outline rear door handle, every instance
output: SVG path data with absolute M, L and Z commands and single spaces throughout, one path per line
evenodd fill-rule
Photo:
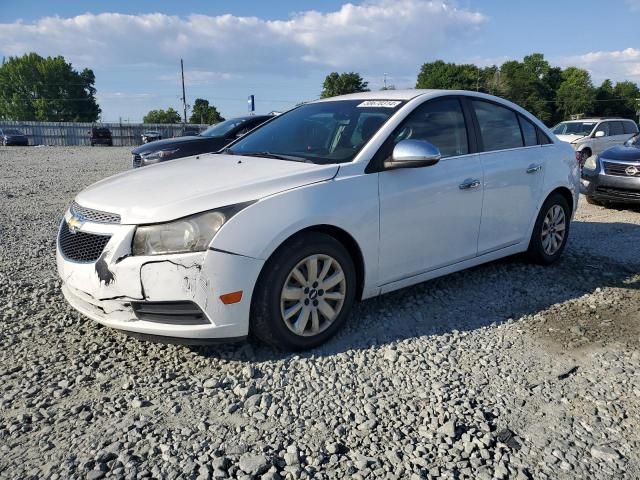
M 463 182 L 463 183 L 459 184 L 459 189 L 464 190 L 474 189 L 480 187 L 481 183 L 480 180 L 476 179 L 468 179 Z
M 530 174 L 535 173 L 536 173 L 542 170 L 542 165 L 538 164 L 532 164 L 527 168 L 526 173 Z

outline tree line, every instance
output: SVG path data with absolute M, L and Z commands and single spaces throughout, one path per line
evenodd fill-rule
M 441 60 L 423 64 L 420 69 L 415 87 L 423 89 L 454 89 L 478 91 L 506 98 L 534 114 L 549 126 L 576 115 L 589 116 L 611 116 L 635 119 L 640 106 L 640 88 L 632 81 L 613 82 L 608 79 L 595 87 L 588 71 L 577 67 L 562 68 L 551 66 L 539 52 L 527 56 L 521 61 L 514 60 L 505 62 L 500 66 L 481 67 L 471 64 L 447 63 Z M 369 91 L 367 83 L 356 72 L 342 73 L 333 72 L 325 78 L 321 97 L 327 97 L 356 92 Z
M 424 63 L 419 70 L 415 88 L 426 88 L 473 90 L 500 96 L 520 105 L 550 125 L 577 115 L 634 118 L 640 107 L 640 89 L 636 83 L 629 81 L 614 82 L 608 79 L 595 87 L 588 71 L 577 67 L 560 68 L 552 65 L 538 52 L 524 57 L 522 61 L 514 60 L 491 66 L 481 67 L 471 64 L 446 63 L 442 60 Z M 0 66 L 0 119 L 15 120 L 96 122 L 102 112 L 96 100 L 95 75 L 91 69 L 76 70 L 61 56 L 43 58 L 34 52 L 18 57 L 11 57 Z M 356 72 L 333 72 L 326 76 L 322 86 L 321 98 L 370 90 L 368 83 Z M 217 109 L 205 99 L 197 98 L 192 108 L 189 123 L 213 124 L 225 120 Z M 165 110 L 161 109 L 152 110 L 144 116 L 144 123 L 181 123 L 180 112 L 171 107 Z

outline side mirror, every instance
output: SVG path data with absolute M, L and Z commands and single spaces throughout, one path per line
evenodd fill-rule
M 597 138 L 603 137 L 605 136 L 605 132 L 600 130 L 598 131 L 596 131 L 594 136 Z
M 394 148 L 391 159 L 386 161 L 384 165 L 386 169 L 407 168 L 415 168 L 431 166 L 437 163 L 441 158 L 441 154 L 438 148 L 426 141 L 420 140 L 407 139 L 399 142 Z

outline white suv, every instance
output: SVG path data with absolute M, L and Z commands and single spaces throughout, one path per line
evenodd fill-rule
M 263 341 L 287 349 L 306 349 L 326 341 L 347 320 L 352 303 L 506 256 L 528 251 L 531 258 L 545 265 L 559 259 L 568 239 L 570 222 L 578 200 L 578 167 L 570 146 L 558 140 L 539 120 L 513 103 L 488 95 L 465 91 L 401 90 L 352 94 L 304 104 L 276 117 L 231 144 L 223 153 L 202 155 L 126 172 L 98 182 L 79 193 L 61 223 L 57 246 L 57 263 L 65 297 L 76 309 L 104 325 L 148 336 L 176 337 L 193 342 L 244 337 L 251 332 Z
M 603 151 L 615 145 L 621 145 L 634 134 L 638 132 L 638 127 L 633 120 L 614 118 L 592 118 L 579 120 L 561 122 L 552 129 L 553 133 L 562 141 L 570 143 L 576 152 L 576 159 L 582 166 L 589 156 L 600 154 Z

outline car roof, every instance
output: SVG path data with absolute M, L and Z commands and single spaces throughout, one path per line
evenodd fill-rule
M 629 119 L 617 117 L 594 117 L 590 118 L 585 118 L 577 120 L 567 120 L 560 123 L 573 123 L 596 122 L 608 120 L 625 121 L 634 121 Z

